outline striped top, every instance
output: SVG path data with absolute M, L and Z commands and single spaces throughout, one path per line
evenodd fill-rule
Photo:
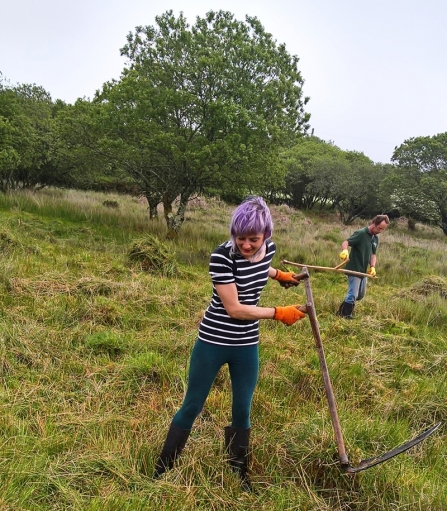
M 231 318 L 225 309 L 215 287 L 216 284 L 228 284 L 235 283 L 237 288 L 239 301 L 241 304 L 257 306 L 261 292 L 267 283 L 270 265 L 276 250 L 276 245 L 272 240 L 266 240 L 266 253 L 263 259 L 254 263 L 237 254 L 231 256 L 230 251 L 232 246 L 231 241 L 227 241 L 215 249 L 210 258 L 209 271 L 213 284 L 213 293 L 211 301 L 200 324 L 198 338 L 203 341 L 226 346 L 240 346 L 257 344 L 259 340 L 259 320 L 244 320 Z

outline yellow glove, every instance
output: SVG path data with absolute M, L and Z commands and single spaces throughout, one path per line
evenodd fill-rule
M 343 260 L 345 260 L 349 258 L 349 252 L 346 248 L 345 250 L 341 250 L 343 251 L 339 254 L 339 257 Z
M 377 276 L 376 275 L 376 272 L 375 267 L 370 267 L 368 271 L 368 274 L 372 276 L 373 277 Z

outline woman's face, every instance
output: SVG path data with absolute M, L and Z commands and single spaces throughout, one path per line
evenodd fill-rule
M 244 258 L 248 259 L 251 257 L 260 249 L 264 242 L 264 235 L 265 234 L 261 233 L 247 235 L 237 236 L 235 240 L 240 253 Z

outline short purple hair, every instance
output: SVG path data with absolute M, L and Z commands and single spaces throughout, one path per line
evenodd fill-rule
M 273 224 L 269 208 L 261 196 L 249 196 L 234 211 L 230 225 L 230 233 L 234 251 L 236 248 L 235 238 L 239 236 L 256 234 L 260 233 L 264 234 L 265 239 L 269 239 L 272 235 L 273 229 Z

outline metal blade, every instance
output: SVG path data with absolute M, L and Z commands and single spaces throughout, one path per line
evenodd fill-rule
M 411 440 L 395 448 L 388 452 L 376 457 L 367 459 L 361 461 L 357 467 L 353 467 L 349 465 L 343 467 L 345 472 L 350 473 L 356 473 L 386 461 L 400 454 L 416 445 L 428 437 L 432 434 L 441 426 L 441 421 L 439 423 L 427 429 Z

